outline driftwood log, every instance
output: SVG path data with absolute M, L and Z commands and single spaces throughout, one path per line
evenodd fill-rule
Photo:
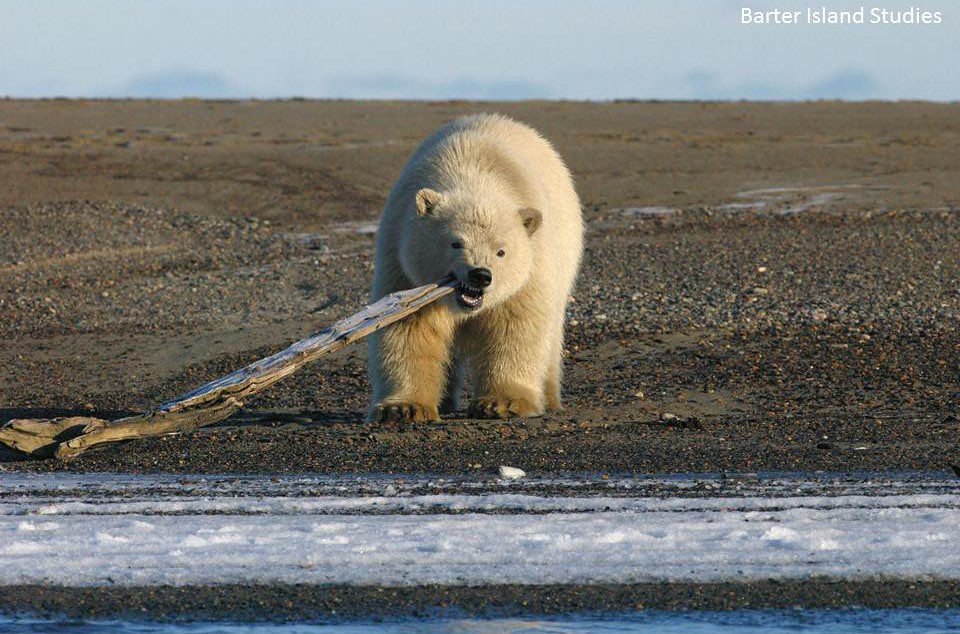
M 111 421 L 88 417 L 68 417 L 49 419 L 12 419 L 0 427 L 0 443 L 37 457 L 55 456 L 65 460 L 73 459 L 90 448 L 100 444 L 188 431 L 223 420 L 242 407 L 247 398 L 293 373 L 322 355 L 342 348 L 380 329 L 413 313 L 452 292 L 454 287 L 452 282 L 445 281 L 391 294 L 351 316 L 272 355 L 169 401 L 146 413 Z

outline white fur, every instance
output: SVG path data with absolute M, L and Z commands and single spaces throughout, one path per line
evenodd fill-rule
M 470 369 L 476 394 L 470 413 L 480 416 L 540 415 L 546 407 L 559 408 L 564 314 L 582 256 L 583 228 L 581 211 L 570 173 L 552 146 L 529 127 L 499 115 L 476 115 L 457 119 L 421 143 L 390 193 L 379 227 L 372 299 L 377 300 L 388 293 L 436 281 L 451 273 L 464 282 L 471 267 L 490 268 L 493 278 L 478 312 L 467 311 L 451 296 L 370 337 L 370 375 L 374 390 L 370 419 L 437 419 L 438 409 L 457 410 L 464 364 Z M 523 220 L 538 217 L 542 219 L 531 235 Z

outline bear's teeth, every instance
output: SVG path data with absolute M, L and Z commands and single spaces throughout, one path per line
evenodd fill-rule
M 479 298 L 483 296 L 483 290 L 479 288 L 471 286 L 462 285 L 460 289 L 460 294 L 463 296 L 473 298 Z
M 463 306 L 473 309 L 477 308 L 482 304 L 483 298 L 483 293 L 482 289 L 462 285 L 457 294 L 458 299 Z

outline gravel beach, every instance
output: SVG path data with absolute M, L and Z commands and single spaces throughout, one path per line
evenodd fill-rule
M 153 473 L 493 473 L 505 463 L 539 475 L 575 471 L 622 473 L 913 470 L 949 473 L 960 457 L 960 105 L 915 103 L 515 103 L 0 100 L 0 401 L 0 419 L 73 415 L 113 418 L 150 407 L 242 366 L 361 308 L 372 276 L 373 232 L 388 189 L 418 141 L 457 114 L 495 110 L 528 122 L 551 139 L 575 175 L 587 222 L 587 251 L 568 321 L 565 411 L 530 420 L 476 421 L 459 414 L 430 424 L 365 424 L 363 418 L 369 394 L 363 345 L 345 349 L 269 389 L 230 420 L 197 432 L 105 447 L 67 464 L 0 451 L 0 470 Z M 113 613 L 151 602 L 162 615 L 199 603 L 213 614 L 241 614 L 253 594 L 272 606 L 296 605 L 290 615 L 317 614 L 345 602 L 361 613 L 374 603 L 390 614 L 450 605 L 469 611 L 490 598 L 539 611 L 644 606 L 726 609 L 748 605 L 960 605 L 955 582 L 866 581 L 844 585 L 826 579 L 802 582 L 550 589 L 402 589 L 259 587 L 193 589 L 186 604 L 182 589 L 2 588 L 0 605 L 83 614 Z
M 799 581 L 759 581 L 738 583 L 598 585 L 582 586 L 559 585 L 425 586 L 394 588 L 349 586 L 283 585 L 173 586 L 118 588 L 68 588 L 45 586 L 0 587 L 0 605 L 16 606 L 21 610 L 44 616 L 63 615 L 74 618 L 101 619 L 121 615 L 155 615 L 166 621 L 203 619 L 251 622 L 274 621 L 337 621 L 342 620 L 423 617 L 498 617 L 543 614 L 626 612 L 641 610 L 695 610 L 792 609 L 800 606 L 813 609 L 841 609 L 853 606 L 878 609 L 907 605 L 913 607 L 956 608 L 960 583 L 953 581 L 919 583 L 895 579 L 854 582 L 834 579 L 810 579 Z

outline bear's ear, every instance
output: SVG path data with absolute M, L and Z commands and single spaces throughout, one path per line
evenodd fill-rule
M 428 188 L 425 188 L 418 191 L 415 197 L 418 216 L 424 216 L 431 215 L 438 204 L 440 203 L 442 196 L 439 192 Z
M 529 235 L 533 235 L 541 225 L 542 221 L 542 215 L 539 210 L 532 208 L 523 208 L 518 211 L 525 229 Z

